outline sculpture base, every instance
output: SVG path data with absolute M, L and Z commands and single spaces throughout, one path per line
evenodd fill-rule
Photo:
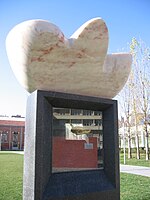
M 29 96 L 27 104 L 26 125 L 25 143 L 24 166 L 23 196 L 23 200 L 95 200 L 120 200 L 119 156 L 118 139 L 118 134 L 117 101 L 113 100 L 94 97 L 76 95 L 44 91 L 36 91 Z M 103 140 L 104 162 L 104 169 L 96 169 L 77 171 L 59 172 L 53 173 L 52 168 L 52 158 L 53 114 L 53 107 L 64 108 L 81 109 L 98 111 L 102 111 L 103 121 Z

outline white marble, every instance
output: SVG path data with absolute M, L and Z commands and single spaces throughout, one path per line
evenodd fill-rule
M 83 24 L 68 40 L 64 35 L 60 29 L 55 25 L 47 21 L 41 20 L 34 20 L 26 21 L 14 27 L 9 33 L 6 40 L 6 48 L 9 61 L 15 75 L 20 83 L 27 91 L 32 92 L 37 89 L 86 95 L 109 98 L 113 98 L 122 88 L 126 82 L 131 68 L 132 58 L 130 54 L 126 53 L 111 54 L 107 55 L 108 43 L 108 30 L 104 21 L 100 18 L 95 18 Z

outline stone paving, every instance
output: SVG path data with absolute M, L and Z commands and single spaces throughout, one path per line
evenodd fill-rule
M 134 174 L 143 176 L 150 177 L 150 167 L 137 166 L 127 165 L 120 165 L 120 171 L 126 173 Z

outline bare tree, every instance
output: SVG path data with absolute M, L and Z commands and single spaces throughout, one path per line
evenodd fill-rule
M 138 112 L 141 112 L 143 117 L 143 131 L 145 134 L 145 140 L 146 146 L 145 144 L 146 154 L 146 160 L 149 160 L 149 145 L 148 140 L 149 136 L 148 127 L 150 123 L 149 121 L 149 117 L 150 97 L 150 50 L 142 40 L 138 41 L 137 42 L 136 38 L 133 38 L 130 46 L 131 52 L 133 56 L 133 68 L 135 73 L 134 76 L 134 84 L 136 84 L 137 89 L 135 89 L 136 93 L 135 92 L 136 96 L 133 97 L 133 102 L 134 102 L 133 106 L 134 110 L 135 120 L 136 130 L 136 134 L 138 131 Z M 138 140 L 138 135 L 137 133 L 136 135 L 136 141 L 138 146 L 139 141 Z M 137 98 L 138 100 L 138 105 L 137 103 Z M 137 157 L 138 159 L 138 154 Z
M 132 40 L 130 44 L 130 51 L 132 55 L 133 60 L 132 63 L 132 71 L 130 75 L 131 79 L 131 84 L 132 100 L 132 106 L 134 122 L 135 130 L 135 137 L 137 153 L 137 159 L 140 159 L 139 141 L 138 122 L 139 105 L 139 79 L 138 74 L 139 76 L 137 65 L 137 50 L 136 48 L 138 44 L 137 40 L 134 38 L 132 38 Z
M 137 46 L 138 62 L 137 61 L 139 68 L 139 78 L 140 82 L 141 104 L 141 109 L 143 116 L 143 131 L 145 134 L 145 142 L 146 156 L 146 160 L 149 160 L 149 145 L 148 141 L 149 137 L 148 127 L 150 124 L 149 114 L 150 110 L 150 50 L 143 41 L 139 41 Z
M 131 113 L 132 109 L 131 111 L 131 102 L 132 104 L 131 99 L 132 101 L 131 96 L 131 88 L 130 83 L 131 85 L 131 80 L 130 76 L 127 83 L 121 92 L 119 96 L 120 96 L 120 100 L 119 102 L 121 107 L 122 113 L 123 111 L 121 119 L 122 123 L 121 123 L 124 128 L 123 127 L 124 136 L 122 135 L 121 139 L 127 140 L 128 142 L 128 158 L 132 158 L 131 143 L 132 136 L 131 135 L 131 125 L 130 121 Z
M 150 117 L 150 48 L 146 46 L 146 44 L 141 40 L 138 41 L 136 38 L 132 38 L 132 40 L 130 44 L 129 43 L 130 51 L 131 53 L 133 58 L 132 65 L 132 69 L 127 83 L 119 95 L 121 100 L 120 101 L 122 106 L 121 108 L 123 112 L 123 116 L 126 118 L 125 124 L 127 132 L 128 144 L 128 157 L 131 157 L 131 139 L 134 137 L 131 133 L 134 129 L 137 153 L 137 159 L 141 159 L 140 158 L 139 139 L 141 131 L 140 129 L 139 129 L 141 125 L 143 128 L 143 132 L 145 136 L 146 161 L 147 159 L 148 161 L 150 152 L 149 151 L 149 139 Z

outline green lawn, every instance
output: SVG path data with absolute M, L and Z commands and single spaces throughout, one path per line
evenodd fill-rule
M 22 200 L 22 185 L 23 175 L 22 177 L 23 171 L 23 155 L 15 154 L 7 152 L 7 153 L 0 152 L 0 200 Z M 121 173 L 121 200 L 149 200 L 150 198 L 150 178 L 135 175 L 123 173 Z
M 121 173 L 121 200 L 150 200 L 150 178 L 141 176 L 133 175 L 131 174 Z
M 142 152 L 141 157 L 138 161 L 136 158 L 136 153 L 133 153 L 132 155 L 132 159 L 128 159 L 127 156 L 127 152 L 126 154 L 126 160 L 125 158 L 126 162 L 126 165 L 130 165 L 141 166 L 150 167 L 150 160 L 146 161 L 145 158 L 145 153 L 144 155 Z M 123 164 L 124 164 L 124 154 L 122 153 L 120 153 L 120 163 Z
M 23 171 L 23 155 L 6 153 L 0 153 L 0 200 L 21 200 L 22 198 L 22 189 Z

